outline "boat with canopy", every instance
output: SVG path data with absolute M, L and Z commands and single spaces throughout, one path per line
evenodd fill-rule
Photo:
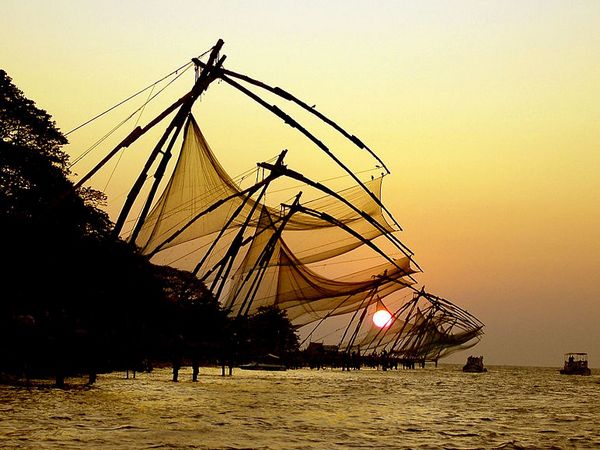
M 588 357 L 587 353 L 583 352 L 572 352 L 564 354 L 564 361 L 563 368 L 559 370 L 561 374 L 572 375 L 582 375 L 587 376 L 591 375 L 591 370 L 588 366 Z

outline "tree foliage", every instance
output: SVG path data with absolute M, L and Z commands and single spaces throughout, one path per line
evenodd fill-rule
M 25 363 L 41 372 L 56 371 L 57 361 L 69 361 L 73 371 L 89 364 L 89 355 L 96 354 L 96 360 L 104 359 L 107 366 L 114 366 L 139 350 L 143 333 L 151 329 L 163 297 L 162 285 L 149 262 L 129 245 L 112 235 L 112 223 L 100 208 L 104 195 L 92 190 L 76 191 L 68 176 L 68 157 L 59 147 L 67 142 L 46 112 L 36 107 L 34 102 L 26 98 L 4 71 L 0 71 L 0 229 L 3 241 L 2 299 L 0 303 L 0 336 L 4 342 L 11 340 L 17 345 L 0 349 L 0 368 L 15 368 Z
M 286 312 L 274 306 L 260 308 L 256 313 L 250 316 L 237 318 L 234 323 L 234 329 L 237 336 L 236 343 L 238 352 L 244 360 L 260 360 L 271 354 L 281 358 L 283 362 L 288 362 L 291 356 L 297 352 L 299 345 L 298 337 L 295 329 L 288 318 Z
M 165 299 L 164 312 L 161 316 L 160 332 L 164 335 L 162 342 L 169 345 L 165 346 L 156 345 L 157 359 L 164 359 L 169 357 L 170 347 L 178 338 L 184 341 L 186 349 L 182 349 L 184 357 L 201 360 L 212 363 L 218 359 L 223 351 L 223 341 L 226 337 L 227 318 L 225 313 L 203 283 L 192 273 L 165 266 L 154 266 L 155 273 L 162 282 Z
M 25 97 L 4 71 L 0 70 L 0 226 L 4 264 L 0 302 L 0 340 L 15 344 L 0 347 L 0 370 L 24 371 L 45 374 L 132 368 L 145 358 L 168 359 L 174 348 L 173 343 L 185 342 L 185 357 L 213 362 L 234 351 L 254 355 L 271 353 L 282 355 L 297 350 L 298 342 L 295 331 L 284 313 L 275 308 L 263 309 L 253 316 L 231 322 L 203 284 L 191 273 L 153 265 L 133 247 L 113 235 L 111 222 L 102 208 L 106 200 L 103 193 L 87 188 L 76 190 L 69 178 L 68 157 L 61 148 L 67 141 L 57 128 L 51 116 Z
M 0 69 L 0 140 L 6 143 L 10 143 L 34 150 L 63 171 L 67 171 L 68 157 L 61 149 L 62 145 L 66 144 L 67 140 L 57 128 L 55 122 L 51 120 L 51 116 L 45 111 L 36 107 L 34 102 L 24 96 L 23 92 L 13 84 L 12 80 L 4 70 Z

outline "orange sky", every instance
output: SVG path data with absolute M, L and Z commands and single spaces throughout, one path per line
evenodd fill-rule
M 472 352 L 485 355 L 488 364 L 560 365 L 564 351 L 589 351 L 591 366 L 600 367 L 600 82 L 600 3 L 596 1 L 400 2 L 393 1 L 261 2 L 203 1 L 160 2 L 156 1 L 36 1 L 4 0 L 0 20 L 0 63 L 26 95 L 51 114 L 65 132 L 210 48 L 219 37 L 225 41 L 226 67 L 287 89 L 336 121 L 375 150 L 393 172 L 384 183 L 384 201 L 403 227 L 402 240 L 413 250 L 424 271 L 417 278 L 429 291 L 452 300 L 486 323 L 485 337 Z M 289 165 L 318 180 L 339 174 L 333 165 L 296 132 L 240 94 L 221 84 L 212 87 L 195 109 L 197 119 L 226 170 L 235 175 L 289 147 Z M 116 115 L 71 135 L 67 151 L 75 158 L 124 115 Z M 332 138 L 337 152 L 357 171 L 374 167 L 372 159 Z M 166 96 L 167 102 L 181 95 L 194 81 L 190 72 Z M 126 182 L 112 179 L 107 190 L 112 198 L 124 190 Z M 149 109 L 139 120 L 142 125 L 152 117 Z M 89 159 L 99 158 L 107 147 L 100 147 Z M 463 362 L 467 356 L 462 352 L 449 361 Z M 74 171 L 85 174 L 85 162 Z M 107 180 L 101 180 L 96 187 L 105 188 Z

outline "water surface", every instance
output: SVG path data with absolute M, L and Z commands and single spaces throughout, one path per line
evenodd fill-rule
M 70 388 L 62 390 L 45 387 L 0 386 L 0 448 L 64 449 L 90 448 L 125 449 L 163 448 L 258 448 L 270 449 L 387 448 L 453 448 L 460 449 L 489 448 L 600 448 L 600 377 L 594 373 L 588 377 L 559 375 L 557 368 L 490 367 L 487 374 L 464 374 L 457 365 L 444 365 L 437 368 L 389 371 L 365 370 L 348 372 L 304 369 L 281 372 L 246 371 L 235 369 L 232 377 L 221 377 L 219 368 L 202 368 L 198 383 L 191 383 L 191 368 L 182 369 L 179 383 L 171 383 L 169 369 L 159 369 L 128 379 L 120 372 L 102 375 L 91 389 L 82 388 L 83 380 L 67 380 Z

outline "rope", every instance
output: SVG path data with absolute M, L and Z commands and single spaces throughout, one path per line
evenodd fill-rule
M 115 164 L 112 170 L 104 187 L 103 191 L 106 191 L 119 165 L 123 155 L 123 152 L 119 152 L 119 155 Z M 149 93 L 145 103 L 143 104 L 139 114 L 133 128 L 137 127 L 145 109 L 146 105 L 150 102 L 152 94 L 154 91 L 154 85 Z
M 100 113 L 88 120 L 74 128 L 64 135 L 67 136 L 76 131 L 95 120 L 99 118 L 130 100 L 149 89 L 154 87 L 157 84 L 187 66 L 193 63 L 186 63 L 186 65 L 182 66 L 174 71 L 173 71 L 166 76 L 126 98 L 115 105 Z
M 187 66 L 191 66 L 193 63 L 189 62 L 185 64 L 172 71 L 168 74 L 155 82 L 135 93 L 106 110 L 100 113 L 88 120 L 74 128 L 65 134 L 65 137 L 95 120 L 99 118 L 130 100 L 149 89 L 154 87 L 154 86 L 172 75 L 177 73 L 185 67 L 187 71 Z M 198 59 L 204 56 L 212 50 L 211 48 L 199 56 L 198 55 Z
M 151 101 L 155 98 L 174 82 L 186 72 L 191 66 L 191 65 L 174 78 L 160 90 L 155 94 L 141 106 L 134 111 L 111 130 L 85 151 L 70 164 L 68 168 L 71 168 L 79 162 L 113 133 L 125 123 L 131 119 L 137 112 L 144 108 Z

